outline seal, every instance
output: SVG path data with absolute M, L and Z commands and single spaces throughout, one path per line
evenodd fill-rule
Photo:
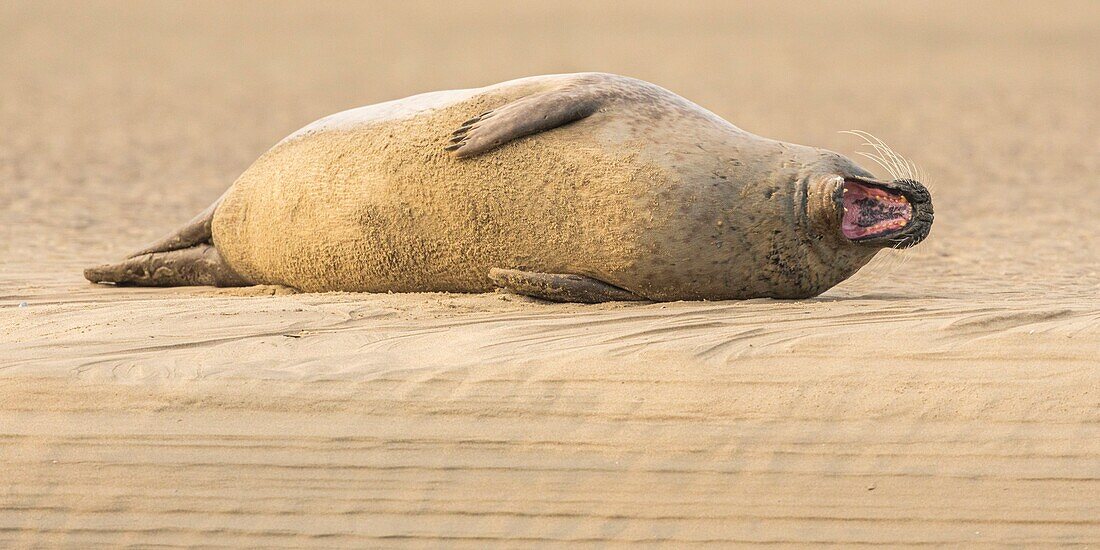
M 579 302 L 813 297 L 851 276 L 882 248 L 909 248 L 927 237 L 934 217 L 931 196 L 913 177 L 882 181 L 838 153 L 755 136 L 668 90 L 640 80 L 601 72 L 527 77 L 479 89 L 434 92 L 355 109 L 318 120 L 282 140 L 247 169 L 220 199 L 178 230 L 119 263 L 87 269 L 84 276 L 92 282 L 156 286 L 278 284 L 304 291 L 404 292 L 486 292 L 496 287 L 547 300 Z

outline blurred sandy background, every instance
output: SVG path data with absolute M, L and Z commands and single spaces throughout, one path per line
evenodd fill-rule
M 176 545 L 299 547 L 614 545 L 818 544 L 1100 546 L 1100 166 L 1100 4 L 1085 2 L 685 2 L 464 2 L 453 3 L 1 2 L 0 12 L 0 545 L 78 547 Z M 260 153 L 296 128 L 335 111 L 432 90 L 480 86 L 529 74 L 611 71 L 656 82 L 758 134 L 855 155 L 860 142 L 837 131 L 856 128 L 876 134 L 927 171 L 938 214 L 930 239 L 910 252 L 889 254 L 816 300 L 586 306 L 550 305 L 502 295 L 270 295 L 270 288 L 244 296 L 213 289 L 111 289 L 84 283 L 81 268 L 120 257 L 207 207 Z

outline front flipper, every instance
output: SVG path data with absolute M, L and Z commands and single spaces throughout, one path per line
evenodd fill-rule
M 646 299 L 623 289 L 586 276 L 570 274 L 553 274 L 494 268 L 490 270 L 489 277 L 497 286 L 515 293 L 551 301 L 562 302 L 597 303 L 611 301 L 642 301 Z
M 599 110 L 603 97 L 597 90 L 587 86 L 570 86 L 559 89 L 534 94 L 517 100 L 467 120 L 459 129 L 452 133 L 449 144 L 443 149 L 454 152 L 460 158 L 474 156 L 491 150 L 515 139 L 555 128 L 584 118 Z

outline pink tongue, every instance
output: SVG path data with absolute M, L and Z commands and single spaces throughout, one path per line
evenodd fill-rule
M 911 218 L 912 212 L 911 206 L 903 196 L 894 194 L 878 189 L 848 181 L 845 186 L 843 201 L 845 210 L 842 223 L 842 233 L 850 240 L 895 231 L 906 226 Z

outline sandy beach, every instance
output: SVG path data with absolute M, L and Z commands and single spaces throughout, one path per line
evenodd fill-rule
M 686 3 L 516 3 L 471 0 L 461 3 L 0 3 L 0 514 L 1 547 L 347 547 L 711 546 L 1100 546 L 1100 237 L 1100 5 L 1093 3 Z M 119 258 L 174 228 L 210 204 L 264 151 L 295 130 L 332 112 L 434 90 L 475 87 L 522 76 L 577 71 L 609 71 L 656 82 L 756 134 L 859 156 L 860 140 L 838 131 L 858 128 L 878 136 L 922 167 L 935 200 L 936 222 L 928 241 L 910 250 L 884 252 L 854 277 L 814 300 L 553 305 L 513 295 L 295 293 L 281 287 L 142 289 L 91 285 L 81 275 L 82 268 Z

